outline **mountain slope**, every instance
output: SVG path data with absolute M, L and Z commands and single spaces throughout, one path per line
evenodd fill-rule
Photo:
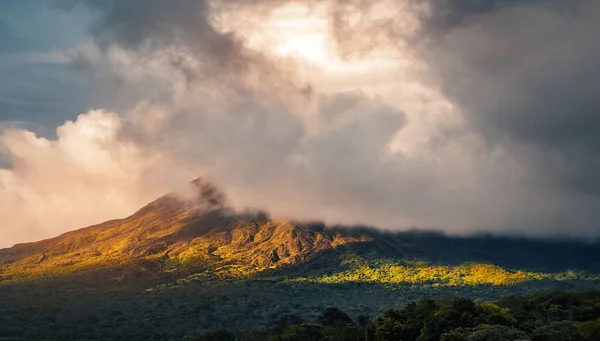
M 152 260 L 162 267 L 190 266 L 224 270 L 241 266 L 246 273 L 277 265 L 293 264 L 305 261 L 309 256 L 340 245 L 365 240 L 364 237 L 349 237 L 333 231 L 314 228 L 311 224 L 299 224 L 288 221 L 271 221 L 262 213 L 235 214 L 224 206 L 224 196 L 216 187 L 199 179 L 192 182 L 199 195 L 187 199 L 175 194 L 168 194 L 149 204 L 129 217 L 92 226 L 65 234 L 55 238 L 34 243 L 22 244 L 0 251 L 0 281 L 16 280 L 56 274 L 67 274 L 75 271 L 117 265 L 142 260 Z
M 192 195 L 168 194 L 147 205 L 129 217 L 92 226 L 51 239 L 0 250 L 0 284 L 58 275 L 67 275 L 88 270 L 102 269 L 109 272 L 107 276 L 128 277 L 142 269 L 149 275 L 184 277 L 196 273 L 212 273 L 220 277 L 254 275 L 309 279 L 328 283 L 344 281 L 386 283 L 438 283 L 446 285 L 509 284 L 548 279 L 594 280 L 600 272 L 600 244 L 575 241 L 541 241 L 503 237 L 479 236 L 458 238 L 427 231 L 413 231 L 398 233 L 387 233 L 365 228 L 331 228 L 319 223 L 301 223 L 284 220 L 273 221 L 264 213 L 236 213 L 227 207 L 224 194 L 217 188 L 201 179 L 192 181 Z

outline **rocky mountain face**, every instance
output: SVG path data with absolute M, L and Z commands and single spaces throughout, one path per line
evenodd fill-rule
M 261 212 L 248 212 L 239 214 L 226 207 L 225 196 L 215 186 L 197 178 L 191 183 L 197 195 L 189 197 L 173 193 L 166 195 L 147 205 L 129 217 L 111 221 L 70 232 L 55 238 L 34 243 L 20 244 L 8 249 L 0 250 L 0 280 L 6 281 L 69 273 L 93 268 L 126 264 L 141 260 L 152 261 L 156 266 L 165 267 L 191 266 L 247 273 L 267 268 L 303 262 L 312 255 L 341 245 L 368 240 L 366 236 L 347 236 L 316 224 L 270 220 L 266 214 Z

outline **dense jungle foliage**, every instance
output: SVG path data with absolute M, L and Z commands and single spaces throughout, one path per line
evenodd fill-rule
M 283 315 L 273 326 L 260 329 L 249 335 L 243 335 L 225 330 L 219 330 L 200 336 L 186 335 L 183 340 L 223 341 L 228 340 L 255 340 L 290 341 L 295 340 L 316 341 L 320 340 L 359 341 L 509 341 L 519 340 L 542 341 L 591 341 L 600 340 L 600 292 L 571 293 L 563 292 L 552 292 L 525 296 L 511 296 L 492 303 L 469 299 L 439 300 L 424 299 L 410 304 L 402 309 L 387 310 L 379 317 L 373 320 L 366 316 L 357 316 L 353 318 L 337 308 L 328 307 L 313 321 L 305 321 L 298 315 Z

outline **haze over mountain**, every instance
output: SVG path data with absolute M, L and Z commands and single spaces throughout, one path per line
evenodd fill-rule
M 0 3 L 0 221 L 0 245 L 43 239 L 101 221 L 126 216 L 162 194 L 177 189 L 199 173 L 223 186 L 235 208 L 259 207 L 276 217 L 324 221 L 330 224 L 366 224 L 388 229 L 432 228 L 463 235 L 478 231 L 536 236 L 568 235 L 594 239 L 598 237 L 598 133 L 600 50 L 595 42 L 600 23 L 598 2 L 589 0 L 381 1 L 243 1 L 183 0 L 173 3 L 157 0 L 8 2 Z

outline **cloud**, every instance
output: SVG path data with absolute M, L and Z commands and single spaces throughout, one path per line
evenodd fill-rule
M 552 0 L 548 1 L 536 0 L 495 0 L 473 1 L 449 0 L 441 0 L 439 1 L 426 1 L 427 5 L 427 12 L 422 18 L 425 23 L 422 28 L 429 34 L 443 34 L 449 30 L 466 25 L 469 25 L 472 21 L 491 16 L 503 11 L 523 7 L 553 7 L 559 10 L 571 9 L 581 3 L 581 1 Z
M 164 164 L 159 154 L 147 155 L 134 146 L 118 139 L 122 121 L 116 114 L 102 111 L 91 111 L 79 116 L 76 121 L 68 121 L 57 130 L 57 140 L 50 140 L 39 137 L 26 130 L 15 127 L 4 130 L 0 140 L 4 150 L 2 154 L 9 157 L 11 169 L 0 169 L 0 217 L 5 223 L 0 231 L 0 241 L 5 245 L 34 238 L 48 238 L 65 231 L 104 221 L 109 217 L 116 218 L 130 214 L 177 184 L 175 180 L 168 184 L 171 175 L 177 178 L 178 171 L 161 174 L 169 164 Z
M 592 2 L 490 1 L 469 2 L 443 1 L 368 4 L 362 1 L 295 1 L 283 2 L 234 1 L 219 5 L 209 1 L 180 1 L 167 5 L 161 1 L 110 1 L 84 2 L 91 14 L 90 41 L 73 48 L 69 65 L 94 92 L 93 106 L 110 110 L 92 110 L 59 127 L 56 139 L 45 139 L 17 127 L 1 133 L 5 168 L 1 172 L 0 218 L 11 223 L 1 231 L 0 242 L 34 239 L 128 214 L 153 198 L 202 174 L 226 190 L 236 208 L 252 207 L 270 210 L 274 216 L 349 224 L 360 223 L 391 229 L 418 227 L 442 229 L 451 233 L 486 232 L 597 237 L 598 186 L 594 179 L 598 164 L 596 130 L 598 78 L 594 67 L 599 53 L 592 40 L 598 29 L 599 6 Z M 338 52 L 316 51 L 321 56 L 311 61 L 297 55 L 285 55 L 272 43 L 286 39 L 283 22 L 301 26 L 300 20 L 329 23 L 316 32 Z M 271 41 L 265 32 L 282 36 Z M 312 47 L 300 44 L 294 51 Z
M 492 143 L 504 145 L 525 164 L 529 164 L 535 171 L 543 186 L 556 187 L 556 195 L 582 195 L 587 202 L 595 202 L 600 189 L 594 175 L 599 170 L 600 142 L 596 134 L 600 121 L 600 74 L 597 67 L 600 49 L 594 42 L 594 35 L 599 29 L 600 6 L 593 1 L 551 2 L 527 1 L 488 1 L 478 6 L 470 7 L 450 1 L 435 5 L 429 26 L 447 28 L 433 33 L 426 54 L 429 64 L 437 72 L 445 94 L 461 108 L 470 128 Z M 581 205 L 594 210 L 595 206 Z

